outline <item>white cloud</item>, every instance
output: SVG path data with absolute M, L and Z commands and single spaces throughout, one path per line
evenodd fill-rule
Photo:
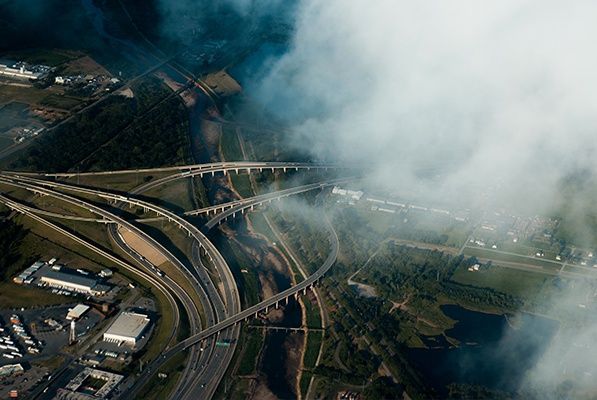
M 594 50 L 596 3 L 588 1 L 575 2 L 516 0 L 496 2 L 456 1 L 434 1 L 420 2 L 383 0 L 374 2 L 359 0 L 305 0 L 299 8 L 295 37 L 290 51 L 275 64 L 260 84 L 257 92 L 262 101 L 294 118 L 300 139 L 310 151 L 323 156 L 371 162 L 376 166 L 381 184 L 420 185 L 430 193 L 443 197 L 448 193 L 461 193 L 471 187 L 485 187 L 490 182 L 501 182 L 501 192 L 505 198 L 524 196 L 536 201 L 553 199 L 558 179 L 576 168 L 596 169 L 594 154 L 597 110 L 594 91 L 597 86 L 597 54 Z M 420 180 L 422 174 L 429 171 L 440 180 Z

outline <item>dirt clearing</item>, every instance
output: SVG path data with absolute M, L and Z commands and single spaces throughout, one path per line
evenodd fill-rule
M 152 246 L 143 239 L 136 234 L 123 227 L 119 227 L 118 230 L 124 241 L 133 249 L 144 257 L 154 265 L 158 266 L 166 262 L 168 260 Z

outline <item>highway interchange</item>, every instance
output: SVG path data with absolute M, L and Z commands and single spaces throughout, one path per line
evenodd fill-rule
M 172 346 L 166 346 L 161 357 L 155 360 L 120 393 L 120 398 L 135 396 L 163 364 L 178 353 L 189 351 L 185 369 L 171 397 L 191 399 L 212 397 L 233 356 L 240 330 L 240 322 L 272 307 L 292 296 L 313 286 L 333 264 L 336 258 L 338 243 L 335 233 L 330 232 L 331 252 L 323 265 L 312 275 L 295 286 L 241 311 L 240 299 L 234 278 L 224 258 L 204 233 L 227 218 L 245 210 L 284 197 L 326 187 L 346 181 L 346 179 L 326 181 L 270 193 L 215 206 L 208 211 L 217 214 L 200 230 L 182 216 L 144 200 L 134 197 L 158 186 L 184 178 L 197 175 L 245 171 L 317 169 L 325 170 L 339 167 L 328 164 L 236 162 L 137 170 L 94 172 L 85 175 L 122 174 L 126 173 L 175 172 L 170 175 L 144 184 L 129 192 L 127 196 L 81 186 L 57 182 L 52 179 L 69 177 L 74 174 L 38 174 L 14 172 L 0 172 L 0 183 L 27 190 L 35 194 L 52 197 L 91 212 L 98 218 L 89 218 L 46 211 L 0 195 L 0 200 L 14 210 L 24 214 L 85 246 L 120 266 L 134 272 L 151 283 L 162 282 L 156 288 L 166 294 L 171 303 L 172 295 L 180 301 L 189 320 L 190 336 Z M 89 201 L 83 200 L 80 196 L 95 196 L 117 207 L 129 206 L 139 207 L 175 224 L 194 240 L 189 264 L 178 259 L 160 243 L 133 223 Z M 49 221 L 43 217 L 61 218 L 108 223 L 111 240 L 142 268 L 136 267 Z M 192 284 L 201 303 L 195 305 L 190 296 L 176 282 L 160 273 L 152 264 L 126 244 L 117 232 L 118 225 L 133 232 L 162 255 L 176 268 L 183 272 Z M 224 338 L 231 343 L 231 347 L 215 347 L 217 338 Z M 189 211 L 185 215 L 196 215 L 206 213 L 206 209 Z M 172 340 L 178 327 L 179 316 L 177 306 L 176 323 L 171 334 Z M 215 283 L 210 276 L 210 271 L 219 278 Z M 198 310 L 203 310 L 205 326 Z M 69 195 L 63 192 L 75 193 L 80 197 Z M 209 265 L 204 265 L 204 260 L 209 260 Z

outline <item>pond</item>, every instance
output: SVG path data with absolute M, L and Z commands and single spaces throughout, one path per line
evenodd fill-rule
M 483 386 L 493 390 L 516 392 L 522 381 L 526 371 L 533 367 L 546 349 L 559 326 L 558 322 L 531 314 L 521 314 L 513 327 L 505 316 L 472 311 L 455 305 L 445 305 L 440 308 L 444 314 L 457 322 L 455 326 L 445 332 L 445 336 L 458 340 L 459 346 L 454 346 L 444 339 L 432 338 L 425 338 L 424 342 L 431 346 L 427 349 L 417 348 L 409 349 L 407 355 L 414 368 L 420 372 L 426 383 L 440 395 L 446 395 L 446 386 L 452 383 L 457 383 Z

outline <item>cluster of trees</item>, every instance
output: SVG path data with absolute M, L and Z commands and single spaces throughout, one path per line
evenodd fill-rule
M 145 117 L 128 127 L 111 141 L 100 148 L 97 152 L 81 163 L 81 170 L 100 170 L 136 168 L 148 168 L 182 163 L 190 160 L 190 155 L 186 110 L 177 98 L 171 98 L 161 104 Z
M 85 171 L 90 170 L 141 167 L 152 167 L 184 161 L 190 155 L 187 131 L 187 117 L 185 109 L 179 99 L 174 97 L 168 98 L 171 93 L 157 78 L 147 78 L 133 88 L 136 97 L 112 96 L 83 112 L 76 114 L 73 118 L 37 139 L 24 154 L 11 165 L 12 168 L 38 170 L 55 172 L 73 170 Z
M 18 246 L 22 238 L 25 236 L 26 232 L 21 226 L 16 224 L 10 220 L 0 221 L 0 280 L 5 280 L 16 271 L 17 267 L 15 264 L 19 258 Z
M 464 285 L 453 282 L 442 282 L 442 291 L 449 297 L 466 303 L 478 305 L 486 305 L 499 308 L 505 310 L 516 310 L 523 306 L 523 302 L 520 298 L 507 294 L 498 291 L 490 288 L 481 288 L 468 285 Z
M 397 229 L 392 231 L 396 236 L 407 240 L 418 241 L 426 243 L 441 245 L 445 245 L 450 237 L 443 233 L 427 229 L 409 228 L 407 229 Z
M 320 224 L 321 219 L 317 220 L 315 215 L 310 215 L 305 218 L 293 212 L 285 212 L 282 210 L 281 214 L 276 214 L 274 218 L 281 231 L 287 234 L 301 260 L 305 261 L 305 264 L 311 273 L 319 268 L 330 252 L 330 244 L 327 232 L 322 224 Z
M 401 393 L 404 391 L 404 387 L 402 385 L 394 383 L 392 379 L 388 377 L 379 377 L 366 387 L 364 393 L 365 399 L 370 400 L 391 400 L 396 399 L 397 393 Z
M 11 168 L 36 170 L 53 172 L 62 171 L 67 171 L 90 154 L 98 147 L 110 139 L 130 121 L 130 116 L 134 111 L 134 101 L 120 96 L 114 96 L 84 112 L 76 115 L 70 120 L 38 138 L 21 157 L 12 164 Z

